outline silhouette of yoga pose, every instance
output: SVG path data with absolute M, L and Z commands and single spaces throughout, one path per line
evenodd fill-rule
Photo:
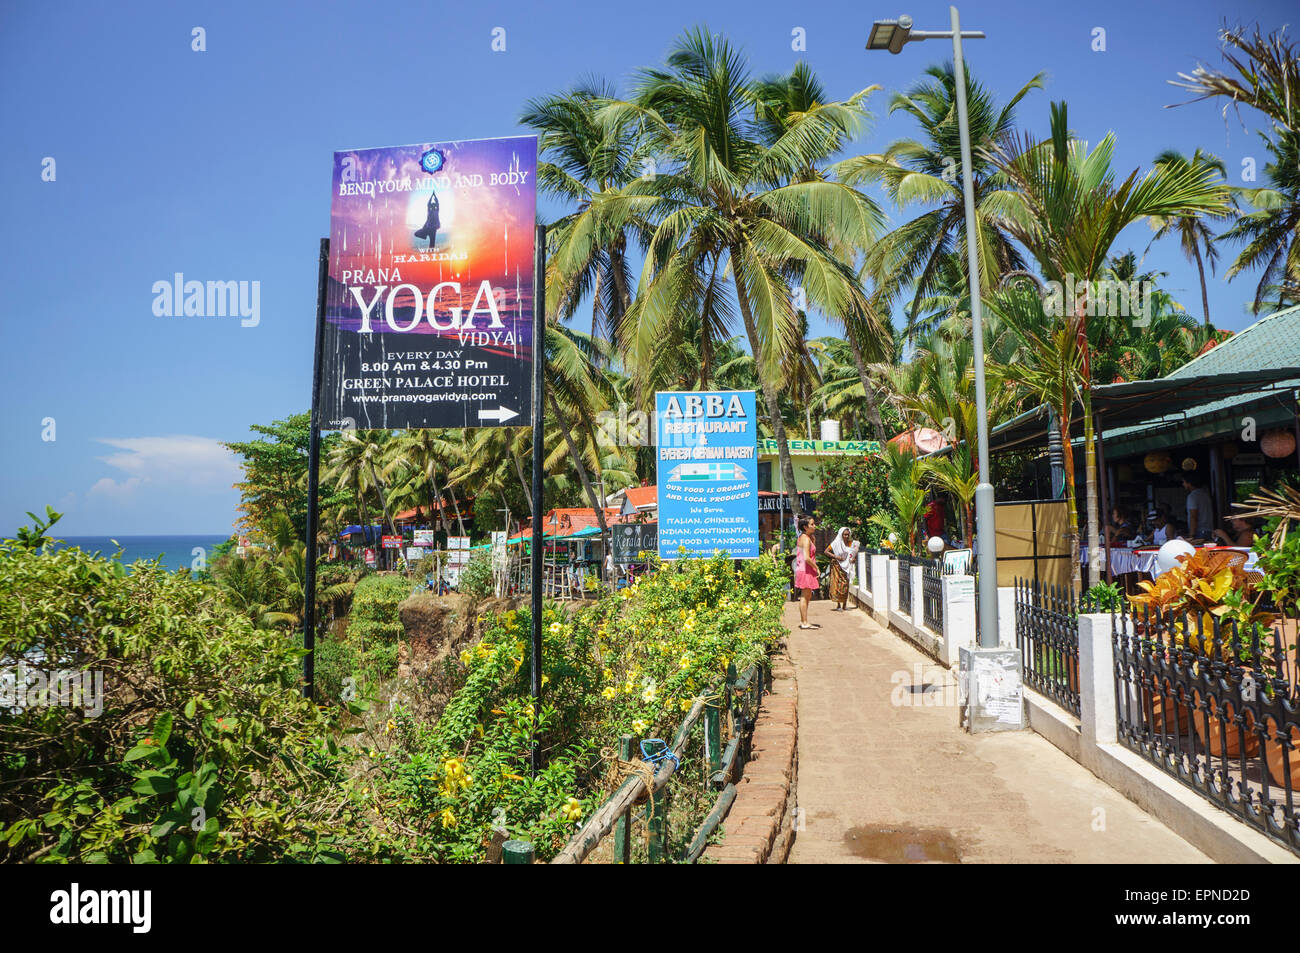
M 427 207 L 427 215 L 425 224 L 418 230 L 413 233 L 416 238 L 427 238 L 429 249 L 433 249 L 435 245 L 437 232 L 440 228 L 439 205 L 436 193 L 431 193 Z

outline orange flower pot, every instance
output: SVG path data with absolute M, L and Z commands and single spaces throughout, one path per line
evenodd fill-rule
M 1219 727 L 1218 702 L 1211 696 L 1207 701 L 1208 712 L 1193 710 L 1191 715 L 1195 731 L 1212 756 L 1228 758 L 1239 758 L 1243 752 L 1240 733 L 1234 724 L 1225 725 L 1226 740 L 1221 737 Z M 1248 710 L 1245 717 L 1245 755 L 1250 758 L 1259 754 L 1259 738 L 1254 733 L 1255 719 Z M 1236 709 L 1232 702 L 1224 702 L 1224 719 L 1229 722 L 1236 717 Z M 1199 705 L 1201 698 L 1200 692 L 1194 692 L 1194 701 Z
M 1270 717 L 1268 721 L 1269 731 L 1269 739 L 1265 745 L 1265 755 L 1271 780 L 1280 787 L 1288 781 L 1283 746 L 1277 741 L 1273 740 L 1279 733 L 1277 724 Z M 1289 778 L 1292 791 L 1300 792 L 1300 730 L 1293 726 L 1290 730 L 1290 738 L 1292 746 L 1290 753 Z
M 1145 715 L 1148 699 L 1151 707 L 1152 730 L 1155 734 L 1185 736 L 1189 732 L 1190 716 L 1187 704 L 1179 700 L 1174 695 L 1166 696 L 1161 692 L 1158 679 L 1153 673 L 1150 683 L 1141 687 L 1141 697 L 1142 710 Z

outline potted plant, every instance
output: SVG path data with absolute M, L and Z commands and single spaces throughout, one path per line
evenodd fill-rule
M 1270 673 L 1283 676 L 1293 700 L 1296 694 L 1297 650 L 1297 607 L 1300 602 L 1300 533 L 1290 532 L 1300 520 L 1300 489 L 1284 484 L 1254 493 L 1240 507 L 1245 517 L 1263 518 L 1269 520 L 1253 545 L 1260 577 L 1257 584 L 1260 591 L 1268 595 L 1281 616 L 1281 629 L 1283 671 Z M 1267 726 L 1264 754 L 1272 780 L 1279 785 L 1289 782 L 1292 790 L 1300 790 L 1300 731 L 1292 726 L 1289 731 L 1292 752 L 1288 766 L 1281 741 L 1282 727 L 1270 716 Z M 1274 692 L 1273 683 L 1265 679 L 1262 687 L 1270 699 Z
M 1276 616 L 1260 608 L 1261 596 L 1254 577 L 1243 569 L 1247 556 L 1239 551 L 1203 549 L 1179 558 L 1179 564 L 1155 579 L 1139 583 L 1140 593 L 1129 597 L 1131 605 L 1149 610 L 1167 623 L 1171 649 L 1188 649 L 1206 661 L 1231 662 L 1235 668 L 1253 669 L 1267 675 L 1268 659 L 1255 657 L 1250 639 L 1218 637 L 1233 622 L 1238 632 L 1248 632 L 1255 626 L 1268 627 Z M 1165 725 L 1164 694 L 1154 675 L 1151 683 L 1153 716 L 1161 732 L 1175 726 L 1180 734 L 1187 718 L 1212 755 L 1237 758 L 1243 752 L 1240 732 L 1227 731 L 1224 739 L 1217 729 L 1218 702 L 1212 697 L 1207 700 L 1207 712 L 1200 711 L 1201 695 L 1194 688 L 1190 699 L 1178 699 L 1169 718 L 1175 725 Z M 1256 755 L 1260 747 L 1252 716 L 1247 712 L 1245 730 L 1245 755 Z M 1236 707 L 1230 702 L 1224 702 L 1224 718 L 1230 722 L 1236 717 Z

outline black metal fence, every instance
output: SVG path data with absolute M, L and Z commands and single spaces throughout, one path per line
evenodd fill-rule
M 912 586 L 911 567 L 914 561 L 913 557 L 900 553 L 897 558 L 897 564 L 899 599 L 899 611 L 910 619 L 912 611 Z
M 942 594 L 942 561 L 938 559 L 921 560 L 922 572 L 922 593 L 923 623 L 930 631 L 938 634 L 942 634 L 944 610 Z
M 1016 644 L 1022 653 L 1025 684 L 1077 715 L 1081 712 L 1078 671 L 1078 609 L 1072 588 L 1040 584 L 1029 580 L 1015 579 L 1015 622 Z
M 1126 605 L 1112 617 L 1115 656 L 1117 729 L 1120 742 L 1246 823 L 1300 855 L 1300 814 L 1295 801 L 1300 782 L 1300 700 L 1296 688 L 1295 635 L 1253 626 L 1241 631 L 1233 621 L 1205 615 L 1140 614 Z

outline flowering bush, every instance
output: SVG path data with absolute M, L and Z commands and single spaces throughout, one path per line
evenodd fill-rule
M 872 514 L 890 510 L 888 481 L 889 467 L 882 456 L 869 455 L 860 457 L 841 457 L 833 459 L 819 468 L 819 474 L 822 482 L 817 501 L 817 513 L 819 524 L 833 529 L 847 525 L 853 532 L 853 536 L 869 548 L 879 546 L 885 531 L 877 524 L 869 522 Z
M 410 854 L 438 861 L 480 860 L 495 826 L 532 842 L 543 860 L 557 852 L 609 792 L 601 756 L 621 735 L 670 737 L 696 697 L 722 681 L 729 662 L 741 670 L 764 658 L 771 641 L 783 631 L 779 618 L 788 581 L 785 567 L 770 557 L 739 564 L 719 555 L 711 559 L 684 559 L 664 565 L 627 588 L 570 617 L 558 606 L 548 604 L 543 619 L 543 707 L 535 722 L 530 701 L 530 620 L 527 612 L 510 610 L 497 618 L 477 645 L 461 654 L 466 679 L 435 726 L 421 725 L 398 710 L 389 724 L 390 746 L 376 761 L 386 780 L 379 804 L 392 810 L 392 828 L 411 832 Z M 541 766 L 536 780 L 530 778 L 529 753 L 535 742 Z

